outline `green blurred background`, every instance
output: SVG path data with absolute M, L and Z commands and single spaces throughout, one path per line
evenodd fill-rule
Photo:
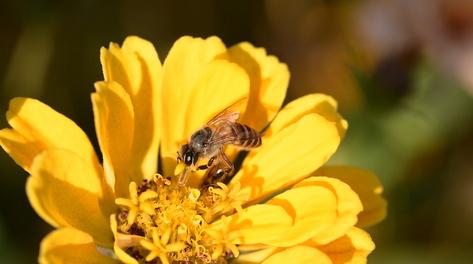
M 473 110 L 473 0 L 384 0 L 362 1 L 323 0 L 213 1 L 1 1 L 0 5 L 0 112 L 6 112 L 11 97 L 24 96 L 38 98 L 77 122 L 97 145 L 93 127 L 90 97 L 94 82 L 102 78 L 98 49 L 112 41 L 121 43 L 128 34 L 137 35 L 153 41 L 162 59 L 175 39 L 183 35 L 206 37 L 217 34 L 228 46 L 244 40 L 265 48 L 288 64 L 291 71 L 291 81 L 286 102 L 310 92 L 324 92 L 337 98 L 341 113 L 349 120 L 350 128 L 340 149 L 330 162 L 360 166 L 374 171 L 382 179 L 389 204 L 388 218 L 369 230 L 378 247 L 369 258 L 371 263 L 471 263 L 473 256 Z M 0 155 L 1 176 L 0 193 L 0 263 L 35 263 L 41 238 L 52 229 L 32 211 L 23 189 L 27 175 L 2 151 Z M 7 127 L 6 121 L 2 118 L 0 127 Z

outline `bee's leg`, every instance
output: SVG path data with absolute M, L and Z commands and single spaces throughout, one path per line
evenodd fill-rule
M 210 176 L 208 180 L 212 182 L 224 182 L 227 178 L 233 172 L 234 168 L 233 164 L 224 153 L 223 150 L 218 154 L 218 158 L 220 162 L 215 167 L 214 165 L 214 169 L 210 171 L 208 175 Z
M 217 156 L 212 156 L 214 157 L 210 158 L 207 165 L 208 165 L 209 168 L 213 163 L 216 157 Z
M 177 158 L 176 162 L 179 163 L 182 161 L 181 156 L 178 150 L 177 152 Z
M 230 175 L 234 170 L 234 166 L 233 164 L 228 158 L 223 151 L 222 151 L 220 155 L 221 157 L 222 163 L 224 163 L 226 168 L 223 169 L 223 171 L 226 175 Z
M 225 169 L 220 166 L 213 166 L 209 171 L 206 181 L 208 184 L 212 184 L 216 182 L 222 182 L 226 179 L 227 175 L 227 173 L 225 173 Z
M 207 164 L 203 165 L 201 165 L 197 167 L 197 170 L 205 170 L 209 168 L 210 166 Z
M 212 164 L 216 157 L 215 155 L 214 157 L 210 158 L 207 164 L 199 166 L 198 168 L 197 166 L 197 170 L 205 170 L 211 167 Z
M 223 171 L 225 170 L 220 168 L 218 169 L 217 170 L 213 176 L 213 181 L 223 181 L 225 178 L 227 174 Z

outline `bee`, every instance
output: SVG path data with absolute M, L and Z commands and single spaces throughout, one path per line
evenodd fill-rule
M 179 182 L 184 183 L 187 181 L 187 168 L 194 168 L 198 170 L 205 170 L 211 168 L 216 168 L 213 173 L 215 177 L 219 178 L 231 174 L 234 170 L 234 165 L 223 151 L 228 144 L 246 150 L 252 149 L 260 146 L 262 142 L 260 133 L 254 129 L 244 124 L 237 122 L 240 116 L 240 112 L 236 110 L 243 100 L 241 100 L 225 109 L 214 117 L 204 126 L 193 133 L 187 143 L 182 145 L 178 154 L 177 162 L 183 162 L 186 166 L 186 171 L 180 177 Z M 196 166 L 201 158 L 209 159 L 205 165 Z

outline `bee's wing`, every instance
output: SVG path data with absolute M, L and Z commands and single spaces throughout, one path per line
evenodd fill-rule
M 239 119 L 240 115 L 241 108 L 247 103 L 247 97 L 243 97 L 213 117 L 207 124 L 207 126 L 209 126 L 213 128 L 217 128 L 222 125 L 235 122 Z
M 215 129 L 215 132 L 210 141 L 209 144 L 221 145 L 230 144 L 236 142 L 238 139 L 237 135 L 232 131 L 232 123 L 224 123 L 224 121 L 222 121 L 221 125 Z

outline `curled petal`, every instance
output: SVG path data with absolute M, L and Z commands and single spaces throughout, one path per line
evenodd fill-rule
M 379 222 L 385 218 L 387 213 L 387 202 L 382 195 L 383 191 L 383 187 L 379 180 L 379 178 L 369 171 L 358 168 L 346 166 L 324 166 L 315 172 L 315 175 L 321 175 L 336 178 L 348 184 L 359 196 L 363 205 L 363 211 L 359 213 L 357 226 L 364 227 L 373 225 Z
M 264 249 L 248 253 L 244 253 L 237 259 L 236 263 L 243 264 L 270 263 L 321 263 L 344 264 L 359 264 L 367 262 L 367 256 L 374 250 L 375 246 L 368 233 L 356 227 L 352 227 L 347 231 L 345 235 L 327 244 L 322 246 L 311 240 L 297 246 L 286 248 L 271 247 Z
M 375 246 L 369 234 L 363 230 L 355 227 L 353 227 L 348 231 L 346 235 L 328 244 L 323 246 L 319 246 L 318 249 L 325 253 L 331 259 L 333 264 L 359 264 L 367 262 L 367 256 L 374 250 Z
M 310 177 L 297 184 L 293 187 L 294 189 L 303 188 L 310 186 L 316 186 L 323 187 L 331 191 L 336 196 L 336 219 L 332 225 L 312 237 L 312 240 L 317 241 L 321 244 L 325 244 L 343 235 L 357 223 L 357 216 L 363 209 L 361 202 L 357 194 L 345 183 L 337 179 L 322 177 Z

